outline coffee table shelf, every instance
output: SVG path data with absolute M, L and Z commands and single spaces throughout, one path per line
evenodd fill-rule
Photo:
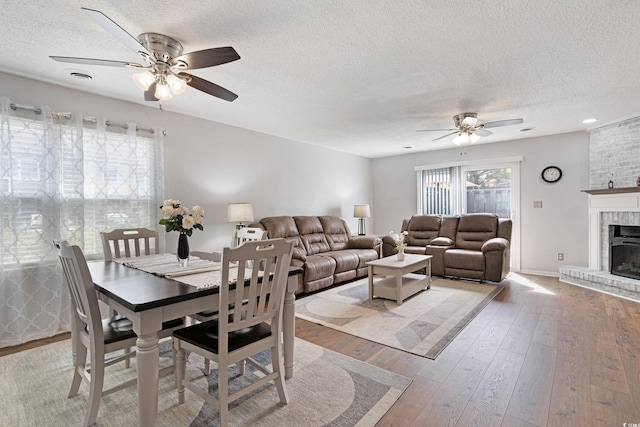
M 406 254 L 404 261 L 398 261 L 396 255 L 368 262 L 369 298 L 379 297 L 394 300 L 401 306 L 403 300 L 425 289 L 429 289 L 431 278 L 431 255 Z M 418 274 L 414 272 L 424 268 L 427 274 Z M 386 277 L 382 279 L 376 279 L 375 275 L 380 276 L 382 275 Z

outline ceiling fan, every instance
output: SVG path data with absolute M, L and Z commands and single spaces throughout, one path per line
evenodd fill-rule
M 457 134 L 453 141 L 457 145 L 468 142 L 475 143 L 480 137 L 484 137 L 494 134 L 485 128 L 492 128 L 506 126 L 523 123 L 523 119 L 520 118 L 481 123 L 477 122 L 477 113 L 462 113 L 453 116 L 455 128 L 445 129 L 431 129 L 419 130 L 419 132 L 424 131 L 449 131 L 451 132 L 433 140 L 435 141 Z
M 236 99 L 238 95 L 218 85 L 183 71 L 211 67 L 241 59 L 233 47 L 223 47 L 206 49 L 183 54 L 183 45 L 172 37 L 156 33 L 144 33 L 135 38 L 100 11 L 85 8 L 81 8 L 85 13 L 126 46 L 138 53 L 144 60 L 146 65 L 136 63 L 110 60 L 72 57 L 50 56 L 55 61 L 80 64 L 134 68 L 144 70 L 133 75 L 133 80 L 139 88 L 145 91 L 144 95 L 145 101 L 169 100 L 175 94 L 183 93 L 188 85 L 208 94 L 230 102 Z

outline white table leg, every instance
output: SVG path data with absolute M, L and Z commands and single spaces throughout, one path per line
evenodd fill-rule
M 139 406 L 139 418 L 140 426 L 155 426 L 157 418 L 158 406 L 159 354 L 158 337 L 157 333 L 137 337 L 137 353 L 136 357 L 137 377 L 137 382 Z
M 397 304 L 400 305 L 402 304 L 402 291 L 403 275 L 397 272 L 396 277 L 396 294 Z
M 294 351 L 295 329 L 295 289 L 297 289 L 297 283 L 298 279 L 297 274 L 293 276 L 289 276 L 288 281 L 283 308 L 283 335 L 284 357 L 285 378 L 288 379 L 293 377 L 294 367 Z

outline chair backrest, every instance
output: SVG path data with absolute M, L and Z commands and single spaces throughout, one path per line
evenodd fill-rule
M 271 321 L 272 328 L 279 332 L 281 326 L 282 318 L 282 309 L 293 248 L 293 243 L 281 238 L 246 242 L 242 245 L 235 248 L 224 248 L 222 259 L 222 278 L 220 288 L 219 344 L 221 353 L 227 350 L 227 333 L 252 326 L 265 321 Z M 230 291 L 236 289 L 236 284 L 244 283 L 243 292 L 235 292 L 235 298 L 230 302 Z M 229 304 L 241 308 L 243 314 L 236 312 L 229 318 Z M 237 270 L 237 279 L 233 284 L 229 284 L 230 272 L 231 268 Z M 244 300 L 249 301 L 243 305 Z
M 77 245 L 69 245 L 67 241 L 54 240 L 54 246 L 56 247 L 61 264 L 65 281 L 72 297 L 72 308 L 74 311 L 74 327 L 81 331 L 87 328 L 92 339 L 94 339 L 98 342 L 103 342 L 104 338 L 100 311 L 96 291 L 82 250 Z
M 233 236 L 231 246 L 232 247 L 238 246 L 243 243 L 249 241 L 263 240 L 266 236 L 267 231 L 260 228 L 244 227 L 245 228 L 236 229 Z
M 159 253 L 159 231 L 145 228 L 135 228 L 133 229 L 115 229 L 110 232 L 101 232 L 102 241 L 105 259 L 107 261 L 119 258 L 126 257 L 156 254 Z

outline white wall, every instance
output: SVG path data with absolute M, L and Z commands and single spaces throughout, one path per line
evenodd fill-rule
M 518 156 L 524 157 L 521 167 L 521 246 L 521 271 L 525 272 L 557 275 L 559 263 L 587 266 L 588 262 L 587 194 L 580 192 L 589 186 L 589 135 L 585 132 L 572 133 L 489 144 L 482 144 L 447 150 L 432 151 L 385 158 L 373 159 L 372 173 L 374 221 L 373 228 L 375 233 L 384 234 L 400 228 L 402 220 L 416 213 L 417 199 L 417 182 L 414 167 L 423 165 Z M 563 169 L 563 177 L 557 184 L 546 184 L 540 177 L 541 169 L 553 164 Z M 543 201 L 543 209 L 533 209 L 533 201 Z M 557 261 L 557 252 L 564 253 L 565 261 Z
M 49 105 L 57 112 L 76 111 L 88 116 L 104 116 L 117 123 L 135 122 L 140 126 L 166 129 L 167 134 L 164 138 L 165 170 L 165 197 L 179 199 L 188 206 L 199 204 L 205 208 L 204 232 L 195 232 L 190 241 L 192 250 L 215 250 L 229 244 L 234 225 L 226 222 L 226 204 L 236 202 L 252 202 L 256 219 L 276 215 L 336 215 L 345 219 L 353 232 L 357 231 L 357 221 L 353 216 L 353 204 L 370 203 L 370 159 L 343 153 L 239 128 L 166 111 L 161 113 L 154 102 L 151 107 L 130 103 L 7 74 L 0 73 L 0 96 L 6 96 L 19 105 Z M 174 248 L 178 237 L 171 232 L 167 239 L 167 248 Z
M 168 130 L 165 139 L 165 195 L 190 205 L 202 204 L 206 211 L 204 233 L 196 232 L 190 241 L 192 249 L 213 250 L 228 244 L 234 225 L 226 223 L 226 204 L 245 201 L 253 203 L 256 218 L 275 215 L 310 215 L 333 214 L 345 219 L 354 233 L 358 222 L 352 216 L 353 204 L 368 203 L 372 205 L 372 218 L 367 220 L 368 231 L 383 234 L 399 229 L 402 219 L 416 212 L 416 183 L 415 166 L 477 159 L 524 156 L 521 171 L 521 271 L 558 274 L 557 252 L 564 252 L 566 264 L 587 266 L 587 196 L 579 191 L 588 188 L 589 139 L 587 133 L 575 133 L 466 147 L 462 150 L 456 149 L 425 152 L 372 160 L 196 118 L 139 105 L 6 74 L 0 73 L 0 96 L 7 96 L 17 103 L 27 105 L 49 105 L 57 111 L 78 111 L 87 116 L 104 116 L 115 122 L 133 121 L 144 127 L 158 127 Z M 561 167 L 565 175 L 558 184 L 546 184 L 540 178 L 541 169 L 552 164 Z M 178 236 L 168 236 L 167 247 L 174 247 Z M 543 209 L 532 209 L 534 199 L 543 201 Z

